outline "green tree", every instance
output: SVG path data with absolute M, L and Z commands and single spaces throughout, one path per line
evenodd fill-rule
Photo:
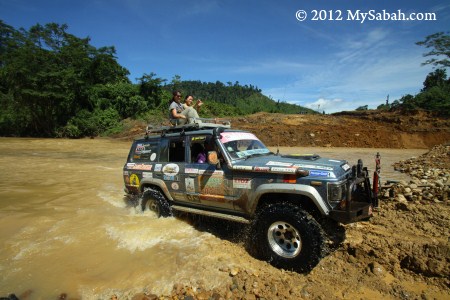
M 129 82 L 127 76 L 129 72 L 118 64 L 116 60 L 114 47 L 105 47 L 97 49 L 89 44 L 90 38 L 79 38 L 67 32 L 68 26 L 50 23 L 43 26 L 39 24 L 31 27 L 28 31 L 24 29 L 16 30 L 10 26 L 0 21 L 0 91 L 2 95 L 2 106 L 0 110 L 0 133 L 5 134 L 21 135 L 54 136 L 58 129 L 66 125 L 70 119 L 83 110 L 92 111 L 98 107 L 98 103 L 93 102 L 90 93 L 93 86 L 110 83 Z M 5 99 L 11 99 L 6 103 Z
M 432 50 L 422 55 L 425 57 L 432 57 L 425 61 L 422 65 L 426 65 L 431 64 L 435 66 L 450 67 L 450 37 L 447 31 L 447 35 L 443 32 L 440 32 L 433 34 L 426 37 L 425 40 L 415 43 L 420 46 L 424 46 L 427 48 L 431 48 Z
M 139 84 L 140 95 L 147 101 L 149 107 L 153 109 L 157 107 L 161 104 L 162 98 L 162 84 L 167 80 L 160 78 L 156 77 L 156 74 L 152 72 L 152 73 L 148 74 L 144 74 L 141 78 L 138 78 Z
M 423 84 L 424 88 L 423 86 L 422 92 L 427 91 L 434 87 L 442 87 L 447 84 L 447 77 L 446 70 L 442 69 L 436 69 L 435 71 L 428 74 Z

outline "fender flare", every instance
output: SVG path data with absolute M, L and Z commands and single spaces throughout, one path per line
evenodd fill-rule
M 163 180 L 155 178 L 146 178 L 141 180 L 139 188 L 140 193 L 142 193 L 143 192 L 145 187 L 148 186 L 155 186 L 159 187 L 166 198 L 167 199 L 171 201 L 173 201 L 173 199 L 169 192 L 169 191 L 166 184 Z
M 254 192 L 254 201 L 252 201 L 252 207 L 250 207 L 250 211 L 255 212 L 258 205 L 261 197 L 266 194 L 274 193 L 287 194 L 293 194 L 305 196 L 309 198 L 315 205 L 322 215 L 327 215 L 330 213 L 331 209 L 328 204 L 321 196 L 315 188 L 307 185 L 299 184 L 274 183 L 272 184 L 264 184 L 259 186 Z

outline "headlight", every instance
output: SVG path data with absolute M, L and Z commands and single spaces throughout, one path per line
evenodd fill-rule
M 347 188 L 346 187 L 346 182 L 344 181 L 342 182 L 329 182 L 327 185 L 327 191 L 328 193 L 327 198 L 329 203 L 333 206 L 337 204 L 343 199 L 346 197 Z

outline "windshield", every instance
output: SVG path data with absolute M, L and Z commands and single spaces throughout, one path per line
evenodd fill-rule
M 247 158 L 254 155 L 262 155 L 271 153 L 269 149 L 254 135 L 250 133 L 240 132 L 225 132 L 221 134 L 221 141 L 225 147 L 226 151 L 230 154 L 231 158 L 235 159 L 240 158 Z

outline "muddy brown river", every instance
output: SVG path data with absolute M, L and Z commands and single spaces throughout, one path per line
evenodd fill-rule
M 223 278 L 215 272 L 223 259 L 223 253 L 218 257 L 223 241 L 218 237 L 203 231 L 199 231 L 184 221 L 175 218 L 157 219 L 150 213 L 143 213 L 125 203 L 123 195 L 122 168 L 131 143 L 108 139 L 83 139 L 79 140 L 49 139 L 0 138 L 0 295 L 29 293 L 27 299 L 57 299 L 60 294 L 65 293 L 71 298 L 94 299 L 110 299 L 112 294 L 126 296 L 141 292 L 160 294 L 169 294 L 174 283 L 194 283 L 200 281 L 208 288 L 218 287 L 229 274 L 223 273 Z M 382 165 L 381 173 L 382 181 L 407 179 L 404 175 L 393 170 L 392 163 L 425 153 L 425 149 L 362 149 L 340 148 L 280 148 L 280 153 L 316 153 L 322 156 L 345 159 L 353 164 L 360 157 L 373 173 L 375 152 L 380 152 Z M 238 265 L 242 257 L 230 252 L 225 258 Z

